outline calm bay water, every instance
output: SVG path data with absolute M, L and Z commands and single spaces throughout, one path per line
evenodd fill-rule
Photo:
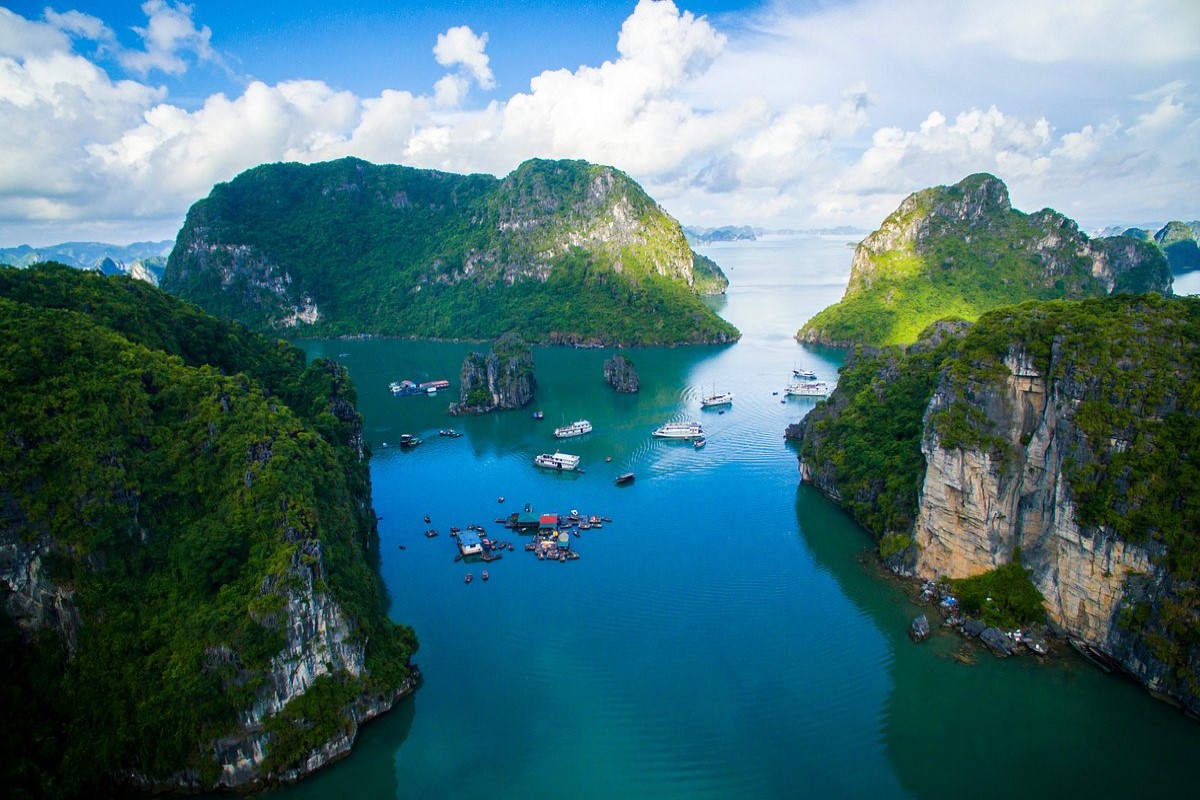
M 865 555 L 870 539 L 831 503 L 798 484 L 796 457 L 781 435 L 813 402 L 781 395 L 794 365 L 835 381 L 841 352 L 801 348 L 791 337 L 804 320 L 842 295 L 852 253 L 844 237 L 794 237 L 705 247 L 731 278 L 730 292 L 715 307 L 744 332 L 735 346 L 632 351 L 643 386 L 639 395 L 618 396 L 603 383 L 602 363 L 613 351 L 535 348 L 540 423 L 527 410 L 466 419 L 446 416 L 467 344 L 387 341 L 306 342 L 309 355 L 337 357 L 351 372 L 374 453 L 372 475 L 393 617 L 417 629 L 424 683 L 414 697 L 363 730 L 353 756 L 300 785 L 273 793 L 289 797 L 438 798 L 769 798 L 805 796 L 992 796 L 1181 791 L 1192 782 L 1189 757 L 1200 752 L 1200 727 L 1127 682 L 1066 656 L 1048 664 L 980 655 L 972 666 L 953 659 L 962 640 L 942 634 L 917 647 L 905 635 L 918 606 Z M 538 561 L 493 520 L 529 503 L 539 510 L 611 515 L 615 522 L 571 540 L 581 559 L 561 564 Z M 448 528 L 477 523 L 517 546 L 480 579 L 481 566 L 456 563 Z M 552 475 L 532 467 L 534 455 L 555 450 L 552 427 L 582 417 L 593 421 L 595 433 L 556 444 L 582 458 L 582 475 Z M 705 449 L 650 438 L 654 426 L 676 419 L 700 419 L 709 435 Z M 389 381 L 449 378 L 453 389 L 435 398 L 390 396 Z M 699 396 L 714 389 L 736 394 L 726 413 L 699 409 Z M 408 452 L 393 447 L 403 432 L 427 442 Z M 612 478 L 628 470 L 638 475 L 633 486 L 615 487 Z M 443 535 L 426 540 L 424 514 Z M 447 426 L 465 433 L 457 440 L 436 435 Z

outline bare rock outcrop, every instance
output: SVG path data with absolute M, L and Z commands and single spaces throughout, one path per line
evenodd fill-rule
M 486 355 L 473 352 L 468 353 L 464 361 L 460 377 L 460 402 L 451 404 L 449 410 L 450 415 L 487 413 L 494 410 L 523 408 L 532 401 L 536 384 L 531 347 L 511 332 L 495 342 L 492 352 Z
M 637 393 L 639 389 L 639 378 L 632 361 L 619 353 L 604 362 L 604 373 L 605 381 L 619 393 Z

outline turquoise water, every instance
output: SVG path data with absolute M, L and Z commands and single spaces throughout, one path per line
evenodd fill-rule
M 1190 786 L 1188 757 L 1200 751 L 1200 727 L 1132 685 L 1066 656 L 1049 664 L 979 655 L 970 666 L 952 657 L 963 643 L 947 634 L 915 647 L 904 634 L 919 607 L 865 555 L 871 542 L 834 505 L 799 485 L 795 455 L 781 435 L 813 402 L 781 395 L 794 365 L 835 381 L 840 352 L 800 348 L 791 337 L 803 319 L 841 297 L 852 255 L 844 237 L 805 237 L 713 246 L 703 251 L 725 267 L 733 284 L 717 309 L 743 331 L 743 341 L 727 347 L 633 350 L 643 388 L 637 396 L 617 396 L 603 382 L 602 363 L 612 350 L 535 349 L 539 422 L 527 410 L 473 418 L 448 418 L 466 344 L 386 341 L 309 342 L 309 355 L 335 356 L 352 371 L 373 450 L 372 477 L 393 617 L 417 629 L 424 683 L 414 697 L 363 731 L 353 756 L 280 795 L 300 797 L 429 798 L 703 798 L 827 796 L 993 796 L 1170 791 Z M 610 515 L 615 522 L 572 539 L 579 561 L 540 563 L 492 519 L 528 503 L 540 510 Z M 477 523 L 517 545 L 480 580 L 481 566 L 456 563 L 448 527 Z M 705 449 L 650 438 L 654 426 L 675 419 L 700 419 L 709 435 Z M 392 398 L 388 381 L 445 377 L 455 389 L 438 397 Z M 556 447 L 581 456 L 584 475 L 551 474 L 532 467 L 533 456 Z M 596 427 L 587 437 L 555 442 L 550 429 L 583 416 Z M 713 387 L 736 394 L 732 409 L 700 411 L 699 396 Z M 407 452 L 393 446 L 404 432 L 427 442 Z M 638 475 L 633 486 L 615 487 L 612 478 L 629 470 Z M 443 535 L 426 540 L 424 514 Z M 465 433 L 457 440 L 437 436 L 445 426 Z

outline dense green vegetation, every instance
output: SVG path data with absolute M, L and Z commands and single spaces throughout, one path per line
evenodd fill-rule
M 345 159 L 317 165 L 273 164 L 249 170 L 193 206 L 170 259 L 163 287 L 221 316 L 239 319 L 258 329 L 288 330 L 297 309 L 315 304 L 321 319 L 290 329 L 308 335 L 372 334 L 485 340 L 515 329 L 530 341 L 599 342 L 634 344 L 728 341 L 738 333 L 702 303 L 698 294 L 723 290 L 727 282 L 717 266 L 689 249 L 678 226 L 628 177 L 613 169 L 580 162 L 530 160 L 501 181 L 488 175 L 459 175 Z
M 981 619 L 989 625 L 1008 630 L 1045 621 L 1045 599 L 1037 588 L 1031 582 L 1028 571 L 1018 559 L 987 572 L 968 578 L 951 581 L 954 593 L 963 611 L 969 616 Z
M 936 384 L 938 371 L 949 344 L 908 353 L 893 348 L 878 352 L 857 351 L 841 372 L 835 397 L 808 414 L 800 458 L 819 466 L 837 486 L 843 507 L 863 526 L 888 542 L 887 557 L 904 549 L 898 536 L 906 539 L 917 516 L 917 494 L 924 478 L 925 462 L 920 446 L 924 411 Z
M 1109 294 L 1106 285 L 1092 274 L 1096 258 L 1105 258 L 1114 271 L 1113 292 L 1167 291 L 1170 281 L 1168 265 L 1154 245 L 1127 237 L 1090 242 L 1072 221 L 1048 209 L 1028 215 L 1010 208 L 1006 187 L 991 175 L 974 175 L 953 186 L 929 188 L 913 195 L 859 246 L 854 272 L 843 300 L 814 316 L 798 334 L 802 338 L 879 346 L 911 344 L 929 324 L 948 317 L 972 321 L 988 310 L 1028 300 L 1099 297 Z
M 1171 221 L 1156 233 L 1152 240 L 1161 247 L 1174 273 L 1200 269 L 1200 250 L 1196 238 L 1196 229 L 1200 227 L 1198 223 L 1188 224 L 1178 221 Z
M 1140 625 L 1156 655 L 1194 682 L 1189 660 L 1200 645 L 1200 505 L 1194 488 L 1200 484 L 1200 299 L 1167 299 L 1152 294 L 1077 301 L 1030 302 L 984 313 L 965 335 L 933 346 L 926 342 L 906 351 L 892 348 L 850 359 L 831 400 L 816 407 L 804 424 L 801 457 L 832 484 L 851 513 L 881 540 L 881 551 L 894 555 L 905 548 L 926 466 L 920 450 L 922 434 L 934 435 L 944 448 L 970 447 L 991 451 L 1004 471 L 1029 441 L 1027 432 L 1017 443 L 1006 439 L 1008 422 L 991 419 L 987 402 L 1000 396 L 999 384 L 1010 374 L 1003 361 L 1010 352 L 1021 350 L 1062 400 L 1070 423 L 1060 420 L 1054 433 L 1066 458 L 1062 468 L 1081 527 L 1103 529 L 1131 542 L 1157 542 L 1164 548 L 1160 561 L 1170 577 L 1169 587 L 1161 590 L 1151 613 L 1141 606 L 1123 616 L 1126 625 Z M 996 581 L 1011 588 L 1021 583 L 1015 570 L 956 587 L 956 591 L 999 597 Z M 935 386 L 944 402 L 942 410 L 921 421 Z M 1009 610 L 1017 619 L 1027 603 L 1018 592 Z
M 104 790 L 115 775 L 135 773 L 162 778 L 187 767 L 209 781 L 216 771 L 210 743 L 236 729 L 238 712 L 255 698 L 269 661 L 285 643 L 285 599 L 309 580 L 335 600 L 368 648 L 362 690 L 383 693 L 402 685 L 415 644 L 412 632 L 389 621 L 376 563 L 378 544 L 366 461 L 350 446 L 359 428 L 352 387 L 343 369 L 325 360 L 306 365 L 300 351 L 217 320 L 136 280 L 91 275 L 57 264 L 24 270 L 0 269 L 0 380 L 6 401 L 0 409 L 0 536 L 46 553 L 42 563 L 48 581 L 72 592 L 79 623 L 68 659 L 66 637 L 47 627 L 25 642 L 7 613 L 0 615 L 5 671 L 4 716 L 35 721 L 8 731 L 2 779 L 10 796 L 67 796 Z M 296 716 L 308 731 L 315 722 L 289 706 L 276 726 L 279 743 L 296 738 L 286 722 Z

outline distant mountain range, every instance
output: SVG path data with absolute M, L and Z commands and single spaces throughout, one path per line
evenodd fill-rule
M 1188 222 L 1172 221 L 1160 226 L 1120 228 L 1105 228 L 1117 232 L 1109 235 L 1122 235 L 1156 244 L 1167 258 L 1173 273 L 1180 274 L 1200 269 L 1200 247 L 1197 242 L 1200 238 L 1200 219 Z
M 22 268 L 41 262 L 54 261 L 77 268 L 97 270 L 107 275 L 116 274 L 127 274 L 156 286 L 165 271 L 168 256 L 174 243 L 171 239 L 157 242 L 136 242 L 125 246 L 96 242 L 70 242 L 36 248 L 25 244 L 11 248 L 0 248 L 0 263 Z
M 759 227 L 726 225 L 717 227 L 706 227 L 684 226 L 682 231 L 691 245 L 703 245 L 717 242 L 740 241 L 755 241 L 758 237 L 770 235 L 866 235 L 869 231 L 851 226 L 842 226 L 827 228 L 797 229 L 770 229 Z

